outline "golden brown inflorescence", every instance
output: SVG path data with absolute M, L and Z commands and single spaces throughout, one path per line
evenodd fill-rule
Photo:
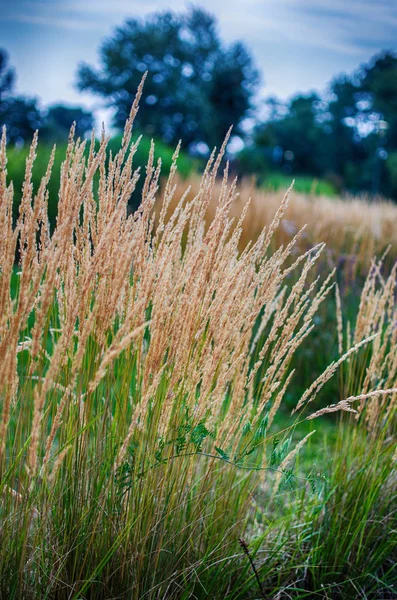
M 273 237 L 271 247 L 273 251 L 281 244 L 286 244 L 305 226 L 305 230 L 293 252 L 301 252 L 319 243 L 327 243 L 322 259 L 329 269 L 336 267 L 344 274 L 344 284 L 357 284 L 356 277 L 365 277 L 375 255 L 380 256 L 390 245 L 390 251 L 387 258 L 388 264 L 392 264 L 397 258 L 397 236 L 395 224 L 397 217 L 397 206 L 391 201 L 380 198 L 374 199 L 364 196 L 329 197 L 292 191 L 287 209 Z M 250 205 L 244 222 L 240 245 L 240 250 L 250 241 L 257 239 L 264 227 L 269 225 L 280 203 L 280 193 L 266 189 L 260 189 L 246 178 L 238 186 L 239 195 L 231 209 L 231 214 L 238 219 L 250 198 Z M 186 181 L 177 178 L 178 190 L 176 198 L 185 190 L 187 182 L 190 187 L 189 198 L 194 197 L 200 185 L 199 176 L 192 176 Z M 207 222 L 211 222 L 215 213 L 220 184 L 218 181 L 216 192 L 207 212 Z

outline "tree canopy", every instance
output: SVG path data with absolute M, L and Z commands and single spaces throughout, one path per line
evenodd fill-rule
M 173 145 L 181 138 L 184 145 L 194 152 L 200 144 L 219 145 L 230 125 L 234 124 L 236 133 L 240 132 L 241 123 L 252 105 L 252 100 L 259 78 L 252 57 L 243 44 L 237 43 L 227 46 L 221 40 L 214 17 L 202 9 L 191 6 L 184 14 L 170 11 L 152 14 L 144 19 L 129 19 L 104 42 L 100 50 L 100 69 L 82 63 L 78 71 L 78 88 L 102 96 L 108 105 L 115 109 L 114 124 L 119 128 L 124 124 L 143 72 L 149 71 L 145 86 L 145 101 L 137 117 L 137 124 L 140 129 Z
M 53 142 L 59 140 L 65 140 L 67 137 L 72 124 L 75 123 L 75 135 L 83 139 L 87 133 L 91 132 L 94 127 L 94 119 L 92 113 L 79 107 L 71 107 L 57 104 L 49 107 L 46 112 L 45 121 L 41 131 L 41 138 Z
M 9 65 L 9 61 L 8 56 L 5 50 L 0 48 L 0 125 L 7 125 L 7 138 L 11 143 L 22 142 L 27 139 L 31 138 L 35 130 L 41 126 L 41 115 L 36 102 L 35 98 L 28 98 L 13 95 L 15 82 L 15 71 Z
M 263 176 L 268 169 L 281 168 L 287 173 L 296 173 L 327 177 L 340 187 L 352 191 L 367 191 L 397 196 L 397 56 L 387 52 L 375 57 L 352 74 L 337 76 L 330 84 L 326 93 L 321 98 L 318 94 L 298 95 L 285 104 L 274 98 L 267 102 L 267 118 L 255 126 L 252 136 L 251 145 L 241 154 L 241 171 L 249 170 L 249 164 L 258 166 L 258 173 Z

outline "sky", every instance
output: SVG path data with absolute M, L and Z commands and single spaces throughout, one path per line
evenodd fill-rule
M 380 50 L 397 50 L 397 0 L 200 0 L 194 3 L 207 9 L 217 17 L 221 36 L 227 42 L 242 40 L 250 49 L 262 74 L 260 97 L 275 95 L 284 100 L 297 92 L 322 91 L 333 77 L 342 72 L 351 72 Z M 38 97 L 43 107 L 59 101 L 71 105 L 82 104 L 90 108 L 99 106 L 100 100 L 78 92 L 75 87 L 77 64 L 83 60 L 91 64 L 98 64 L 98 48 L 102 40 L 128 17 L 145 15 L 153 11 L 166 9 L 183 10 L 187 4 L 184 0 L 62 0 L 0 0 L 0 46 L 8 50 L 10 61 L 17 71 L 17 92 Z

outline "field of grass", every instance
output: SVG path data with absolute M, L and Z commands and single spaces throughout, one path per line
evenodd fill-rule
M 224 148 L 210 160 L 201 177 L 184 182 L 176 178 L 177 150 L 170 164 L 167 182 L 161 182 L 161 166 L 150 147 L 145 172 L 140 174 L 140 207 L 132 213 L 128 204 L 138 182 L 132 129 L 139 93 L 117 152 L 108 153 L 107 140 L 90 143 L 70 140 L 58 172 L 59 201 L 53 227 L 49 225 L 48 204 L 52 159 L 40 183 L 34 186 L 36 139 L 27 158 L 25 182 L 17 206 L 12 185 L 13 155 L 8 156 L 3 135 L 0 156 L 0 599 L 226 599 L 342 598 L 385 599 L 397 596 L 397 455 L 396 432 L 397 365 L 396 248 L 392 224 L 396 210 L 393 205 L 256 191 L 229 181 L 227 166 L 221 174 Z M 345 257 L 355 255 L 354 269 L 348 269 Z
M 319 243 L 326 243 L 324 257 L 328 264 L 328 270 L 336 266 L 339 272 L 345 272 L 351 284 L 358 278 L 365 278 L 375 256 L 380 256 L 387 250 L 386 263 L 390 268 L 397 258 L 397 230 L 395 226 L 397 218 L 397 205 L 387 199 L 348 196 L 342 197 L 331 197 L 299 191 L 294 184 L 289 202 L 278 229 L 274 234 L 271 247 L 274 251 L 282 244 L 288 244 L 298 232 L 305 227 L 297 242 L 298 251 L 304 251 Z M 249 241 L 257 239 L 264 227 L 268 226 L 279 206 L 283 194 L 291 184 L 291 179 L 288 179 L 278 193 L 257 188 L 249 181 L 242 181 L 237 187 L 238 196 L 230 209 L 232 217 L 238 219 L 247 203 L 250 202 L 242 228 L 240 249 L 246 246 Z M 188 181 L 180 179 L 174 203 L 185 191 L 188 183 L 190 188 L 189 198 L 193 198 L 200 188 L 200 179 L 192 174 Z M 216 209 L 216 201 L 221 189 L 221 182 L 216 182 L 214 192 L 214 199 L 209 205 L 206 216 L 207 223 L 213 219 Z

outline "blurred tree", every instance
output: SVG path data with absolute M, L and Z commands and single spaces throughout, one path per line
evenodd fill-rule
M 354 116 L 356 111 L 355 106 L 355 96 L 357 92 L 357 88 L 347 77 L 342 76 L 331 82 L 328 100 L 328 104 L 325 109 L 324 125 L 325 129 L 329 134 L 327 148 L 329 170 L 343 176 L 347 164 L 350 160 L 354 153 L 354 142 L 355 126 Z M 360 141 L 358 137 L 356 141 Z
M 96 69 L 84 63 L 80 65 L 78 73 L 78 89 L 90 91 L 106 98 L 108 105 L 116 109 L 114 123 L 119 129 L 123 126 L 143 73 L 147 70 L 149 75 L 145 85 L 145 99 L 137 118 L 137 127 L 151 135 L 156 135 L 167 143 L 175 144 L 179 139 L 193 152 L 207 144 L 211 146 L 221 142 L 229 126 L 235 124 L 235 133 L 239 133 L 241 122 L 249 110 L 258 79 L 258 73 L 246 48 L 240 43 L 225 48 L 219 37 L 214 17 L 200 8 L 192 7 L 184 14 L 169 11 L 153 14 L 143 20 L 131 19 L 117 29 L 113 37 L 105 41 L 100 50 L 101 68 Z
M 60 140 L 62 141 L 66 140 L 72 123 L 76 122 L 76 129 L 75 131 L 76 137 L 84 138 L 87 133 L 91 132 L 94 126 L 94 118 L 91 112 L 78 107 L 68 107 L 59 104 L 49 107 L 45 118 L 43 126 L 40 131 L 41 139 L 53 142 Z
M 271 97 L 266 104 L 267 119 L 254 128 L 251 145 L 241 155 L 241 165 L 249 160 L 263 172 L 266 160 L 269 168 L 297 174 L 308 174 L 327 178 L 353 192 L 362 191 L 397 196 L 396 178 L 397 128 L 397 56 L 392 53 L 384 53 L 375 57 L 367 64 L 361 67 L 350 76 L 342 75 L 331 81 L 328 91 L 322 98 L 315 94 L 295 96 L 288 104 Z
M 30 143 L 32 137 L 35 131 L 40 128 L 42 121 L 42 117 L 35 98 L 16 97 L 7 97 L 0 101 L 0 125 L 6 125 L 7 129 L 7 141 L 12 144 L 18 144 L 23 145 L 24 142 Z
M 15 78 L 15 73 L 13 69 L 8 66 L 8 55 L 4 49 L 0 48 L 0 103 L 4 96 L 12 90 L 14 84 Z
M 367 95 L 367 99 L 370 114 L 377 113 L 384 120 L 388 123 L 388 141 L 393 147 L 397 149 L 397 55 L 387 52 L 373 58 L 369 65 L 364 66 L 361 73 L 360 87 L 362 92 Z
M 391 193 L 393 197 L 397 198 L 397 150 L 388 155 L 386 162 L 386 167 L 390 183 Z
M 271 155 L 274 167 L 281 167 L 286 172 L 309 173 L 316 176 L 321 173 L 323 169 L 324 154 L 323 139 L 325 135 L 320 122 L 318 120 L 320 99 L 315 93 L 307 96 L 301 95 L 295 96 L 286 106 L 272 98 L 267 104 L 269 112 L 269 119 L 266 123 L 260 124 L 255 128 L 253 137 L 255 146 L 262 148 L 262 152 L 270 145 L 273 149 Z
M 397 55 L 386 52 L 372 58 L 368 64 L 362 66 L 349 77 L 343 76 L 333 81 L 330 88 L 332 97 L 328 107 L 331 117 L 328 123 L 331 130 L 331 145 L 330 154 L 333 171 L 341 175 L 344 179 L 346 187 L 353 191 L 362 190 L 371 191 L 375 194 L 381 192 L 386 195 L 395 194 L 390 170 L 385 162 L 389 152 L 397 151 Z
M 8 55 L 4 49 L 0 49 L 0 126 L 7 125 L 7 138 L 9 142 L 22 144 L 25 140 L 30 140 L 35 130 L 41 126 L 41 115 L 37 106 L 37 102 L 34 98 L 14 97 L 13 95 L 15 79 L 15 73 L 13 69 L 8 66 Z

